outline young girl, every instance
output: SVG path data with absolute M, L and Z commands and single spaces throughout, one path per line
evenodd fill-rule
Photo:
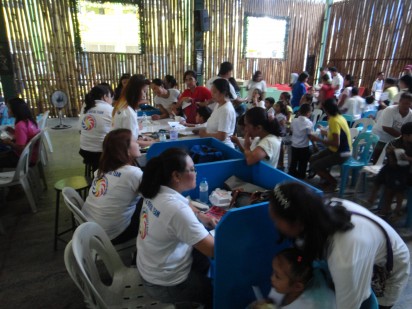
M 282 101 L 278 101 L 274 106 L 275 114 L 275 118 L 278 122 L 280 127 L 281 136 L 285 136 L 286 135 L 286 131 L 287 125 L 286 127 L 287 121 L 287 109 L 285 103 Z
M 274 106 L 275 102 L 274 98 L 270 97 L 266 97 L 268 98 L 265 98 L 265 106 L 267 113 L 269 119 L 272 120 L 275 118 L 275 113 Z
M 279 101 L 280 101 L 284 102 L 287 111 L 286 114 L 287 118 L 287 122 L 291 122 L 294 112 L 293 114 L 293 109 L 291 105 L 291 94 L 288 92 L 283 92 L 280 94 Z
M 209 107 L 203 106 L 201 108 L 200 106 L 196 112 L 196 119 L 195 117 L 196 123 L 194 124 L 188 123 L 184 123 L 184 126 L 189 127 L 200 127 L 205 125 L 210 116 L 211 116 L 212 112 Z
M 265 103 L 263 99 L 263 92 L 257 88 L 253 90 L 252 97 L 248 104 L 249 106 L 249 108 L 258 107 L 264 108 L 265 107 Z
M 303 252 L 295 248 L 288 248 L 278 253 L 272 261 L 273 273 L 271 278 L 272 288 L 266 301 L 259 301 L 252 305 L 252 309 L 271 308 L 264 304 L 272 303 L 278 307 L 273 306 L 272 308 L 299 309 L 303 308 L 308 309 L 312 309 L 325 308 L 332 309 L 336 308 L 335 296 L 332 290 L 328 288 L 326 281 L 323 274 L 320 269 L 313 269 L 310 260 L 304 256 Z

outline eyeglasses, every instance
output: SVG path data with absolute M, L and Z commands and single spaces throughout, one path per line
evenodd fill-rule
M 197 173 L 197 171 L 195 167 L 188 169 L 185 170 L 185 172 L 190 173 Z

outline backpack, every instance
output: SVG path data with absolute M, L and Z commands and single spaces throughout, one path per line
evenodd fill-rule
M 189 154 L 195 164 L 200 163 L 204 163 L 218 161 L 223 160 L 223 153 L 219 150 L 215 148 L 210 147 L 206 145 L 194 145 L 190 150 Z

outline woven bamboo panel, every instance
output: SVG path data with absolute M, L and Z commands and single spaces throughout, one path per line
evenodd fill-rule
M 70 103 L 66 106 L 65 115 L 76 116 L 82 104 L 85 93 L 94 85 L 101 82 L 107 82 L 115 87 L 122 73 L 143 74 L 148 78 L 161 78 L 166 74 L 174 74 L 179 84 L 179 88 L 183 89 L 183 71 L 193 68 L 193 40 L 194 36 L 193 13 L 193 1 L 171 0 L 143 0 L 144 9 L 142 19 L 145 29 L 144 40 L 145 54 L 77 52 L 75 48 L 74 27 L 76 21 L 70 8 L 74 0 L 3 0 L 8 36 L 14 62 L 16 86 L 20 94 L 31 106 L 35 115 L 51 108 L 51 115 L 57 115 L 50 103 L 50 94 L 57 89 L 67 92 Z M 324 5 L 320 0 L 292 1 L 288 0 L 205 0 L 205 5 L 210 17 L 210 31 L 204 34 L 205 57 L 204 80 L 216 75 L 220 62 L 230 61 L 235 65 L 234 76 L 239 79 L 250 79 L 254 71 L 261 70 L 268 84 L 288 82 L 290 73 L 303 71 L 306 55 L 317 55 L 319 51 Z M 244 18 L 245 13 L 285 17 L 290 17 L 290 28 L 287 59 L 283 61 L 270 59 L 246 59 L 242 57 Z M 268 35 L 277 29 L 265 29 Z
M 412 31 L 411 22 L 412 0 L 349 0 L 343 2 L 335 3 L 332 7 L 324 65 L 336 66 L 342 74 L 353 74 L 359 86 L 363 86 L 370 89 L 378 72 L 383 71 L 387 77 L 399 77 L 404 66 L 412 63 Z

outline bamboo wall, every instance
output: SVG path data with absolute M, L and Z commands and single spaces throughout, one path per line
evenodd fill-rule
M 2 0 L 8 27 L 9 42 L 13 55 L 16 83 L 19 93 L 31 106 L 36 114 L 48 109 L 55 113 L 50 103 L 49 97 L 54 90 L 63 90 L 68 94 L 69 103 L 64 112 L 69 116 L 77 115 L 85 93 L 94 85 L 100 82 L 108 82 L 115 87 L 121 74 L 126 72 L 144 74 L 149 78 L 163 77 L 166 73 L 174 75 L 183 89 L 183 71 L 193 68 L 193 0 L 143 0 L 144 9 L 142 19 L 145 30 L 145 53 L 141 55 L 136 54 L 79 52 L 74 49 L 73 12 L 69 11 L 73 0 Z M 301 72 L 304 68 L 304 62 L 307 55 L 317 55 L 320 46 L 321 26 L 324 9 L 323 1 L 317 0 L 290 1 L 286 0 L 205 0 L 205 5 L 210 17 L 210 31 L 204 34 L 205 57 L 204 80 L 216 75 L 220 62 L 230 61 L 235 64 L 235 77 L 239 79 L 250 79 L 255 70 L 261 69 L 268 84 L 289 82 L 290 72 Z M 290 27 L 287 60 L 283 61 L 270 59 L 242 59 L 242 46 L 244 23 L 243 16 L 245 12 L 273 16 L 286 16 L 290 18 Z M 262 29 L 269 34 L 277 29 Z M 306 41 L 308 46 L 306 55 Z
M 398 77 L 406 64 L 412 64 L 412 31 L 411 22 L 412 0 L 350 0 L 343 2 L 335 3 L 332 8 L 327 43 L 328 41 L 325 57 L 325 64 L 337 67 L 342 74 L 353 74 L 360 85 L 370 89 L 379 71 L 383 71 L 387 77 Z

